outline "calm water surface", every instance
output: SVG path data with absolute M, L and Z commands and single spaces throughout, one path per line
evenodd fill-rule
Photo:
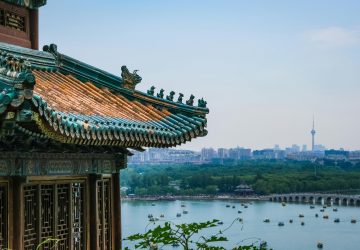
M 324 213 L 319 210 L 323 207 L 315 204 L 315 209 L 310 209 L 309 205 L 303 204 L 288 204 L 283 207 L 280 203 L 264 202 L 254 202 L 246 208 L 242 207 L 240 201 L 160 201 L 156 202 L 136 201 L 122 201 L 122 216 L 123 238 L 132 234 L 145 232 L 145 228 L 149 223 L 147 216 L 150 214 L 160 218 L 160 214 L 164 214 L 164 220 L 168 220 L 176 223 L 202 221 L 218 219 L 225 223 L 212 230 L 213 234 L 229 226 L 234 220 L 239 217 L 243 219 L 243 223 L 236 222 L 225 234 L 230 241 L 223 244 L 225 248 L 229 249 L 237 243 L 242 242 L 245 244 L 250 244 L 258 239 L 267 241 L 269 246 L 276 250 L 306 250 L 317 249 L 317 242 L 322 242 L 325 250 L 355 250 L 360 249 L 360 207 L 335 206 L 326 208 Z M 184 209 L 188 210 L 188 214 L 184 214 L 179 218 L 175 217 L 177 213 L 181 213 Z M 125 241 L 124 245 L 134 249 L 133 244 Z M 270 223 L 263 223 L 264 218 L 270 218 Z M 334 223 L 334 218 L 339 218 L 341 223 Z M 350 223 L 351 219 L 356 219 L 358 223 L 354 224 Z M 282 227 L 277 226 L 280 221 L 286 224 Z M 323 219 L 324 214 L 328 215 L 329 219 Z M 305 218 L 299 218 L 299 214 L 303 214 Z M 182 208 L 180 204 L 185 204 L 186 208 Z M 333 212 L 333 208 L 338 208 L 337 212 Z M 314 217 L 316 213 L 320 214 L 318 218 Z M 292 224 L 288 223 L 290 219 L 294 220 Z M 181 249 L 177 248 L 169 247 L 168 249 Z M 301 225 L 302 220 L 306 225 Z M 151 206 L 153 202 L 156 206 Z M 226 205 L 231 205 L 228 209 Z M 238 214 L 239 209 L 242 213 Z

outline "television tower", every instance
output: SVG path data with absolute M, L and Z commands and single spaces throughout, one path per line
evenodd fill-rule
M 316 132 L 314 126 L 314 116 L 313 118 L 313 124 L 311 132 L 312 138 L 312 151 L 316 150 L 315 149 L 315 146 L 314 148 L 315 144 L 315 134 Z

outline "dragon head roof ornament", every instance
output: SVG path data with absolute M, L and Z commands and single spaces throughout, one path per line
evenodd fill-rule
M 134 70 L 133 73 L 130 73 L 130 72 L 126 66 L 125 65 L 121 67 L 121 72 L 122 70 L 121 76 L 123 80 L 123 85 L 122 87 L 129 89 L 134 90 L 137 84 L 141 82 L 142 79 L 137 73 L 138 70 Z

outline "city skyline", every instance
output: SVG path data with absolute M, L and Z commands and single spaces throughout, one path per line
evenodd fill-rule
M 50 1 L 40 11 L 40 45 L 56 43 L 60 52 L 119 75 L 121 66 L 126 64 L 130 70 L 138 69 L 143 80 L 138 89 L 145 92 L 153 85 L 157 86 L 156 93 L 162 87 L 167 95 L 172 89 L 177 95 L 181 89 L 186 98 L 193 94 L 198 98 L 204 97 L 210 109 L 208 121 L 208 136 L 187 144 L 181 148 L 198 149 L 206 146 L 234 147 L 241 144 L 251 148 L 271 148 L 275 143 L 283 146 L 295 143 L 311 148 L 311 139 L 309 135 L 313 113 L 316 118 L 316 140 L 331 148 L 360 149 L 360 118 L 357 114 L 360 106 L 360 30 L 359 1 L 349 1 L 345 4 L 341 1 L 306 1 L 291 2 L 278 0 L 269 2 L 257 1 L 192 1 L 188 0 L 172 2 L 160 0 L 150 1 L 119 1 L 109 0 L 106 5 L 98 1 Z M 73 18 L 64 18 L 64 12 L 70 17 L 76 17 L 78 25 L 73 25 Z M 93 12 L 102 17 L 95 23 Z M 98 35 L 94 36 L 94 29 Z

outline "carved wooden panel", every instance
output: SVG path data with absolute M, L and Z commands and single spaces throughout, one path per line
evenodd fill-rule
M 26 26 L 25 17 L 14 13 L 5 11 L 5 26 L 20 31 L 26 32 Z
M 25 16 L 12 12 L 2 8 L 0 8 L 0 25 L 13 29 L 23 32 L 26 32 L 26 20 Z
M 6 249 L 8 246 L 8 203 L 7 201 L 8 197 L 7 192 L 7 188 L 6 184 L 0 184 L 0 249 Z
M 5 151 L 0 154 L 0 176 L 7 176 L 11 175 L 20 176 L 39 176 L 50 175 L 54 176 L 63 175 L 81 175 L 93 173 L 102 174 L 109 174 L 119 172 L 121 168 L 126 167 L 126 155 L 100 154 L 91 154 L 85 153 L 81 154 L 69 153 L 40 153 L 36 152 L 32 153 L 8 152 Z

